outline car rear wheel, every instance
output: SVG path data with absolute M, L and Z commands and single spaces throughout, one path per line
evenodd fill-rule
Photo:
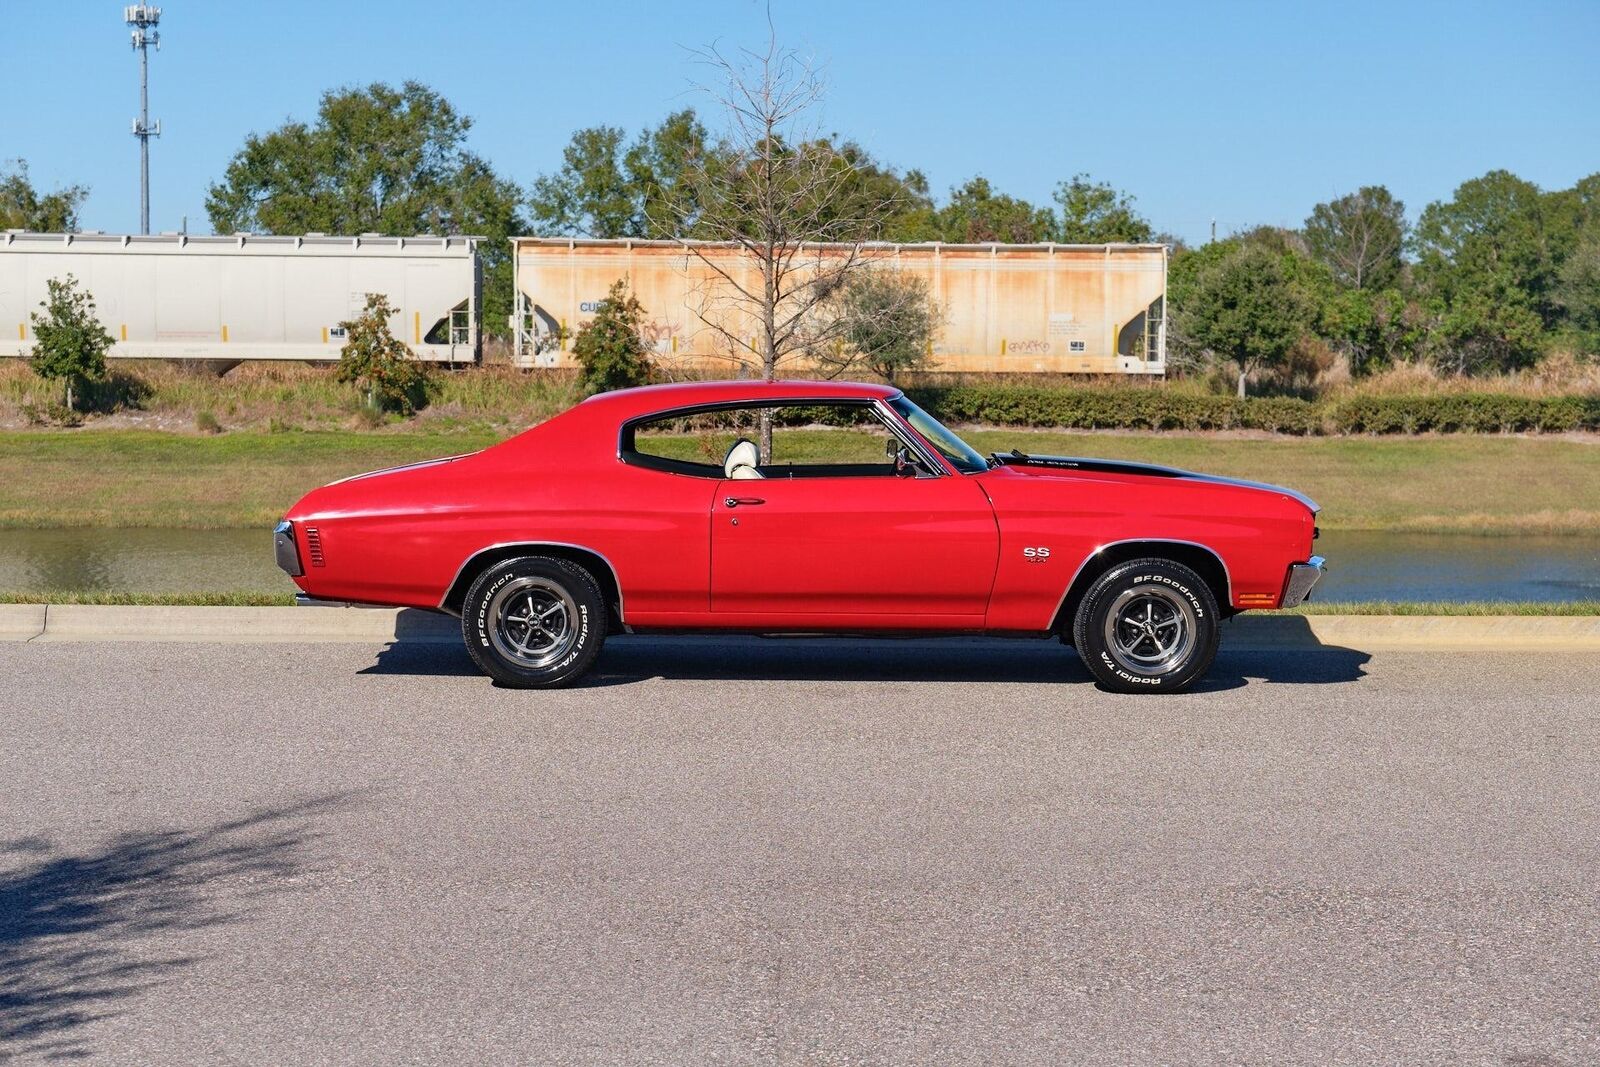
M 512 559 L 491 565 L 472 583 L 463 602 L 462 625 L 466 648 L 481 670 L 501 684 L 519 688 L 553 688 L 568 685 L 590 669 L 604 641 L 607 615 L 604 598 L 594 578 L 581 566 L 564 560 L 537 556 Z
M 1148 557 L 1115 566 L 1093 584 L 1082 601 L 1074 623 L 1073 642 L 1087 668 L 1105 688 L 1124 693 L 1173 692 L 1185 690 L 1207 671 L 1214 658 L 1218 642 L 1218 608 L 1212 591 L 1192 569 L 1170 560 Z

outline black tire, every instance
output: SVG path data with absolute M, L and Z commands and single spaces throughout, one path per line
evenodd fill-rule
M 1192 569 L 1165 558 L 1146 558 L 1116 565 L 1094 583 L 1082 600 L 1073 625 L 1073 643 L 1086 667 L 1104 688 L 1123 693 L 1182 692 L 1209 670 L 1219 642 L 1218 609 L 1212 590 Z
M 492 564 L 474 580 L 465 597 L 461 616 L 464 641 L 470 655 L 483 672 L 503 685 L 519 688 L 558 688 L 572 683 L 591 667 L 606 637 L 607 611 L 604 597 L 592 574 L 577 564 L 549 557 L 527 556 Z

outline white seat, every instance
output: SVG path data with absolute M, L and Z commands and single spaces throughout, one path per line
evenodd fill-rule
M 748 439 L 740 438 L 730 448 L 725 459 L 724 466 L 725 476 L 732 480 L 742 480 L 761 479 L 765 477 L 757 467 L 759 460 L 759 451 L 756 445 Z

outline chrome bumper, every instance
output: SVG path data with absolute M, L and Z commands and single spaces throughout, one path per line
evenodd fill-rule
M 1307 562 L 1294 564 L 1290 567 L 1280 608 L 1292 608 L 1304 602 L 1323 576 L 1326 560 L 1320 556 L 1312 556 Z
M 300 577 L 305 574 L 300 559 L 293 525 L 289 520 L 279 521 L 274 530 L 275 553 L 277 565 L 291 577 Z

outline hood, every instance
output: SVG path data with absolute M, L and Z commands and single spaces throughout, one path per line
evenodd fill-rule
M 999 465 L 1037 469 L 1043 472 L 1054 470 L 1180 480 L 1249 488 L 1280 494 L 1297 501 L 1315 514 L 1321 509 L 1312 499 L 1295 490 L 1271 484 L 1204 474 L 1180 469 L 1143 463 L 1092 458 L 1030 455 L 1014 450 L 1008 453 L 993 453 L 994 459 Z

